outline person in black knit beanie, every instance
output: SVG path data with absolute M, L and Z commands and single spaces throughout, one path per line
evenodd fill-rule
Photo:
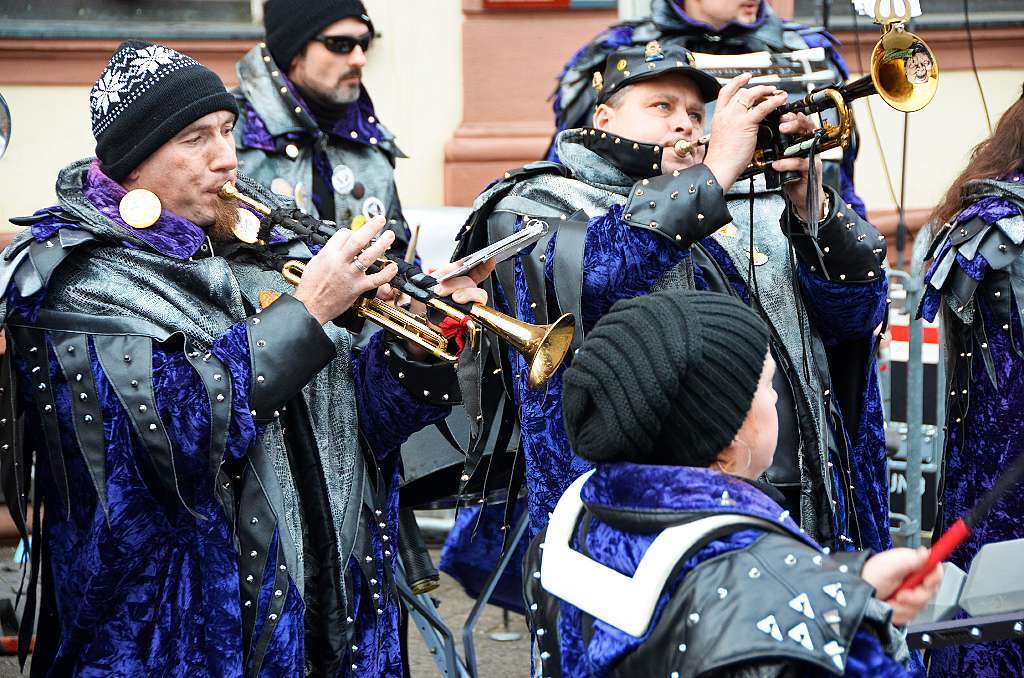
M 547 526 L 531 543 L 523 566 L 524 596 L 543 676 L 683 676 L 786 675 L 907 676 L 911 658 L 898 628 L 917 615 L 937 589 L 943 574 L 937 566 L 920 586 L 895 594 L 902 579 L 927 563 L 927 549 L 896 549 L 872 556 L 870 552 L 830 552 L 804 533 L 769 493 L 774 488 L 756 480 L 772 464 L 778 428 L 768 330 L 754 311 L 732 296 L 674 289 L 617 302 L 587 335 L 564 376 L 563 413 L 574 453 L 595 463 L 594 469 L 578 477 L 558 500 Z
M 731 441 L 747 416 L 764 365 L 769 339 L 766 325 L 737 299 L 713 293 L 683 294 L 663 292 L 619 302 L 596 326 L 564 376 L 564 415 L 567 432 L 575 453 L 593 462 L 621 460 L 639 463 L 708 466 Z
M 362 79 L 378 34 L 363 4 L 358 0 L 267 0 L 264 11 L 265 41 L 252 48 L 237 65 L 239 86 L 234 92 L 243 114 L 234 131 L 239 164 L 249 176 L 281 196 L 293 199 L 299 209 L 319 218 L 354 227 L 375 216 L 384 215 L 398 240 L 393 252 L 403 255 L 410 237 L 393 177 L 396 160 L 405 156 L 395 142 L 394 136 L 382 123 Z
M 370 35 L 374 32 L 373 25 L 362 2 L 358 0 L 270 0 L 265 4 L 264 21 L 266 28 L 266 44 L 277 65 L 286 71 L 290 68 L 293 59 L 306 47 L 307 43 L 327 26 L 344 18 L 355 18 L 365 23 Z
M 238 108 L 217 74 L 193 59 L 165 46 L 131 39 L 121 44 L 112 56 L 106 68 L 93 88 L 90 95 L 92 129 L 97 142 L 96 155 L 101 163 L 101 170 L 114 181 L 121 182 L 144 160 L 188 125 L 210 113 L 223 110 L 237 117 Z

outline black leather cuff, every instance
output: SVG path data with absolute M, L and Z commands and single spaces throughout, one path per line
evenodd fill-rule
M 886 254 L 886 240 L 872 225 L 846 206 L 833 188 L 825 186 L 830 199 L 830 210 L 819 226 L 817 239 L 809 235 L 807 225 L 796 214 L 795 210 L 790 205 L 784 218 L 789 220 L 792 243 L 798 255 L 809 266 L 811 271 L 830 281 L 841 282 L 868 283 L 876 281 L 884 275 L 883 264 Z
M 437 406 L 448 406 L 462 403 L 462 396 L 455 369 L 450 363 L 436 359 L 431 362 L 424 362 L 411 359 L 401 340 L 393 339 L 384 342 L 383 348 L 387 366 L 392 375 L 418 400 Z
M 633 186 L 624 210 L 623 220 L 632 226 L 653 231 L 667 238 L 680 247 L 687 248 L 732 221 L 721 187 L 709 169 L 701 164 L 686 169 L 640 181 Z
M 293 397 L 322 369 L 336 356 L 336 348 L 315 318 L 311 316 L 302 302 L 289 295 L 283 295 L 265 310 L 247 319 L 246 323 L 248 334 L 252 377 L 249 396 L 250 407 L 256 420 L 268 420 L 276 416 L 277 410 Z

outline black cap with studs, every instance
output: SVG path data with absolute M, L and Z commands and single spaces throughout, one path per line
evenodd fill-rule
M 592 86 L 598 93 L 597 104 L 602 104 L 623 87 L 663 76 L 670 73 L 677 73 L 687 76 L 697 85 L 705 102 L 715 101 L 721 86 L 715 78 L 693 66 L 692 58 L 686 49 L 671 47 L 663 50 L 658 41 L 651 41 L 644 46 L 620 50 L 609 55 L 603 73 L 594 73 Z

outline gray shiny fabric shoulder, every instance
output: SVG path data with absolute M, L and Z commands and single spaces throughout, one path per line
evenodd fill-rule
M 567 177 L 556 174 L 541 174 L 517 183 L 498 204 L 494 211 L 506 211 L 540 217 L 567 218 L 582 209 L 590 219 L 605 213 L 613 205 L 624 205 L 631 187 L 635 182 L 594 152 L 577 142 L 582 132 L 576 129 L 562 131 L 558 136 L 558 146 L 561 163 L 571 170 L 573 176 Z M 476 199 L 475 208 L 479 208 L 487 199 L 489 192 L 485 192 Z

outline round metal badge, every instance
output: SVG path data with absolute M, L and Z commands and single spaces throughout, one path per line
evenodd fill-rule
M 291 198 L 294 196 L 294 190 L 291 184 L 283 178 L 277 177 L 270 183 L 270 190 L 276 194 Z
M 383 202 L 377 197 L 369 197 L 362 203 L 362 213 L 368 220 L 378 216 L 383 216 L 385 213 L 385 207 Z
M 235 236 L 241 241 L 246 243 L 253 244 L 257 242 L 260 228 L 260 220 L 254 213 L 242 208 L 238 208 L 238 220 L 232 230 Z
M 355 184 L 355 175 L 351 168 L 343 164 L 339 164 L 334 168 L 331 181 L 333 190 L 337 193 L 343 195 L 351 192 Z
M 756 266 L 761 266 L 765 264 L 770 260 L 768 254 L 760 250 L 758 245 L 755 245 L 753 252 L 753 264 Z
M 158 197 L 150 191 L 145 189 L 136 189 L 127 193 L 119 203 L 119 212 L 122 219 L 131 227 L 137 229 L 143 229 L 151 227 L 159 218 L 162 210 L 162 206 Z

